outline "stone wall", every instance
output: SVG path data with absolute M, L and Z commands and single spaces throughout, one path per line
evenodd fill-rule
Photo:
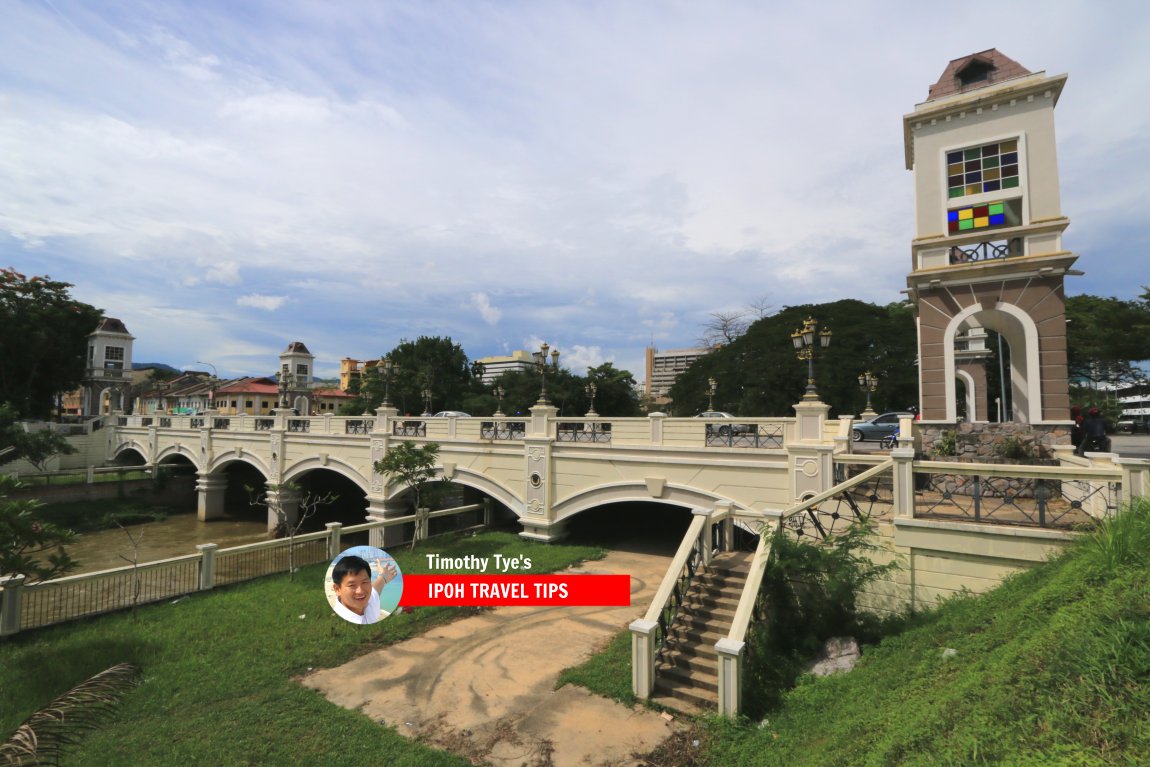
M 1070 425 L 1034 425 L 1016 422 L 994 423 L 977 423 L 964 422 L 956 424 L 915 424 L 921 438 L 922 451 L 929 458 L 942 457 L 938 451 L 945 432 L 955 432 L 956 457 L 963 462 L 991 462 L 1002 457 L 1000 450 L 1007 439 L 1017 439 L 1032 458 L 1044 461 L 1054 459 L 1053 446 L 1070 444 Z
M 192 511 L 196 505 L 195 476 L 172 476 L 158 482 L 151 479 L 131 480 L 120 482 L 101 482 L 90 484 L 83 483 L 29 487 L 13 492 L 10 497 L 33 498 L 47 504 L 100 500 L 111 500 L 119 498 L 137 498 L 151 503 L 169 506 L 178 511 Z

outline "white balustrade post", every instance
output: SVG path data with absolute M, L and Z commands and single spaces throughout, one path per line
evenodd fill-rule
M 482 502 L 483 508 L 483 525 L 488 528 L 491 527 L 493 518 L 493 508 L 492 499 L 488 497 L 485 497 Z
M 196 548 L 201 554 L 200 579 L 199 590 L 211 590 L 214 586 L 215 554 L 219 546 L 214 543 L 198 544 Z
M 741 655 L 746 643 L 725 637 L 718 640 L 715 645 L 718 657 L 718 714 L 732 718 L 738 714 L 741 706 L 741 670 L 742 660 Z
M 423 507 L 418 509 L 416 518 L 414 535 L 415 541 L 426 540 L 429 536 L 429 515 L 431 511 L 429 507 Z
M 658 622 L 641 619 L 637 619 L 628 625 L 632 635 L 632 674 L 633 692 L 639 699 L 649 699 L 654 689 L 655 631 Z
M 95 467 L 90 465 L 86 470 L 86 484 L 90 485 L 95 483 Z
M 1122 473 L 1122 498 L 1128 502 L 1140 497 L 1144 497 L 1150 493 L 1150 460 L 1125 458 L 1114 456 L 1113 461 L 1120 469 Z
M 0 636 L 8 636 L 19 632 L 21 628 L 22 593 L 25 580 L 25 576 L 21 574 L 17 574 L 0 577 Z
M 342 523 L 336 522 L 330 522 L 325 524 L 329 534 L 328 541 L 328 555 L 329 559 L 333 559 L 341 552 L 341 537 Z
M 908 518 L 913 518 L 915 501 L 914 490 L 914 478 L 913 463 L 915 452 L 913 448 L 905 447 L 899 447 L 892 450 L 890 454 L 894 462 L 893 491 L 893 499 L 896 516 Z
M 651 430 L 650 441 L 652 445 L 662 445 L 664 437 L 664 424 L 668 414 L 661 412 L 653 412 L 648 415 Z

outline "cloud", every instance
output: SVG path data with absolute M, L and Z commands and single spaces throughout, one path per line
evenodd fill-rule
M 502 311 L 491 304 L 487 293 L 477 292 L 470 295 L 470 305 L 479 312 L 480 315 L 488 325 L 496 325 L 499 321 L 502 315 Z
M 236 299 L 236 305 L 261 309 L 269 312 L 277 310 L 288 300 L 288 296 L 277 296 L 254 294 L 247 294 Z

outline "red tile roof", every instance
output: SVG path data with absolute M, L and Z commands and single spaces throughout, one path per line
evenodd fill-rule
M 955 59 L 950 62 L 937 82 L 929 87 L 928 101 L 963 92 L 969 92 L 980 88 L 987 87 L 1012 79 L 1032 74 L 1032 72 L 994 48 Z M 985 79 L 963 85 L 960 75 L 970 64 L 987 66 L 989 70 Z
M 225 385 L 216 390 L 217 394 L 245 393 L 260 394 L 278 394 L 279 388 L 275 381 L 266 377 L 247 377 Z

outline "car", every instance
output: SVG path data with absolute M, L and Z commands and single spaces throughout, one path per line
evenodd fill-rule
M 1119 420 L 1116 425 L 1116 431 L 1119 433 L 1123 433 L 1130 434 L 1135 432 L 1135 422 L 1132 420 Z
M 900 418 L 913 418 L 913 414 L 906 412 L 887 412 L 868 420 L 857 423 L 852 427 L 852 439 L 856 442 L 868 440 L 875 440 L 880 441 L 885 437 L 891 436 L 898 431 Z
M 716 433 L 723 437 L 733 434 L 741 434 L 752 433 L 755 429 L 754 425 L 743 423 L 720 424 L 708 424 L 707 429 L 708 433 Z M 737 417 L 727 412 L 719 411 L 704 411 L 693 417 L 697 418 L 721 420 L 734 419 Z
M 465 412 L 448 410 L 449 411 L 442 411 L 435 413 L 433 417 L 447 417 L 470 418 L 470 414 Z

